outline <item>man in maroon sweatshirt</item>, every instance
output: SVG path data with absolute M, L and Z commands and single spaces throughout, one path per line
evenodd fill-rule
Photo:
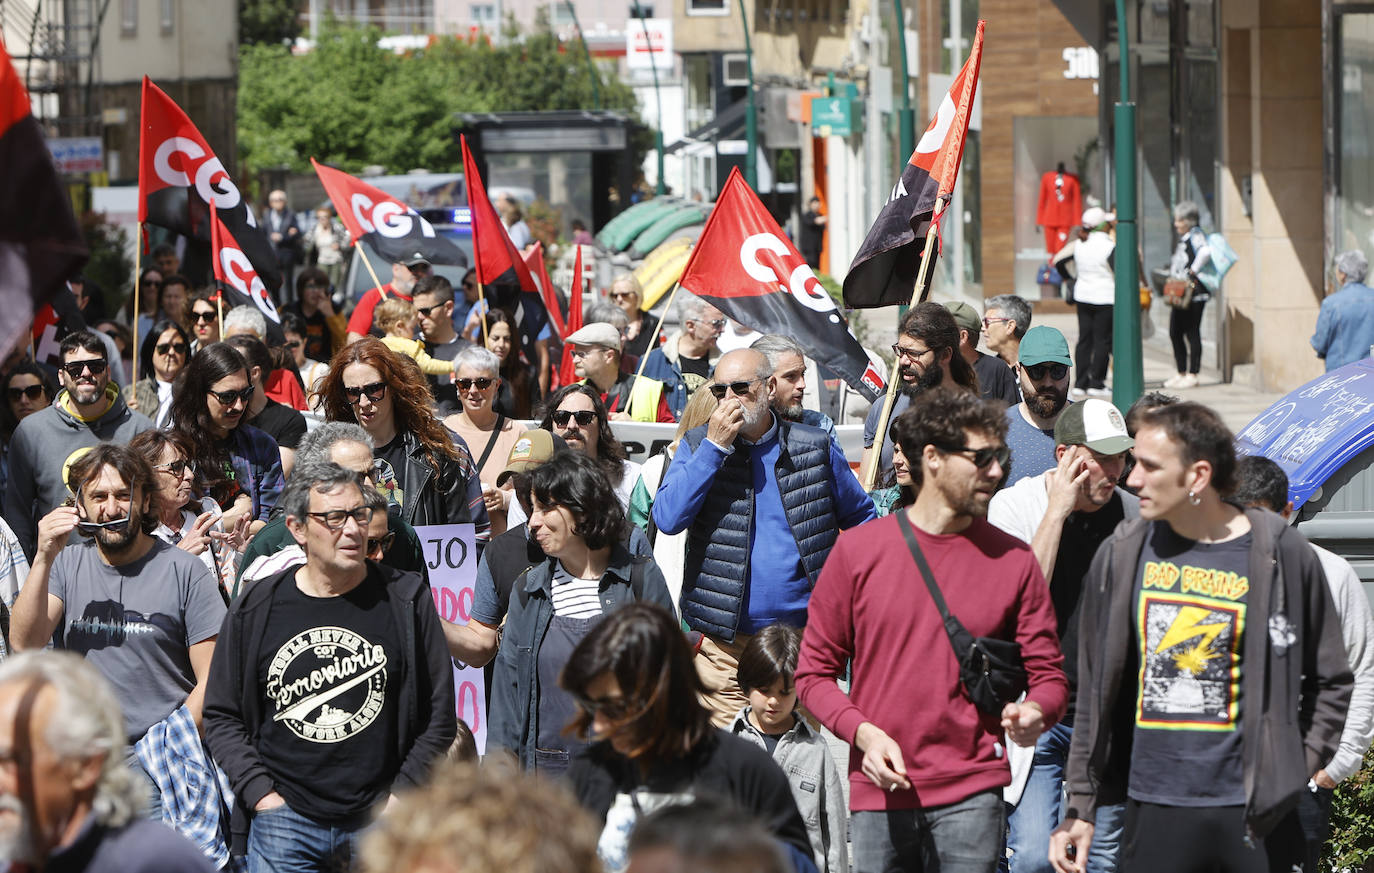
M 850 773 L 854 868 L 861 871 L 940 870 L 944 873 L 991 873 L 997 868 L 1005 816 L 1001 788 L 1010 782 L 1002 731 L 1026 747 L 1064 714 L 1068 699 L 1054 612 L 1040 568 L 1027 545 L 988 524 L 984 517 L 1008 461 L 1003 411 L 969 393 L 940 388 L 922 395 L 893 423 L 894 465 L 916 493 L 914 503 L 892 515 L 841 534 L 821 573 L 811 599 L 795 683 L 805 707 L 852 747 Z M 949 609 L 972 634 L 1019 642 L 1030 688 L 1022 702 L 1006 704 L 999 718 L 981 713 L 962 691 L 958 663 L 937 610 L 898 525 L 903 514 L 911 526 Z M 852 658 L 852 680 L 848 696 L 835 684 Z

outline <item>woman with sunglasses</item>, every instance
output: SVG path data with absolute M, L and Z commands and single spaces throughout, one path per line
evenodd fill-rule
M 154 324 L 149 335 L 149 340 L 140 347 L 140 372 L 144 377 L 125 391 L 130 406 L 148 417 L 159 427 L 166 427 L 170 419 L 172 389 L 173 383 L 189 359 L 190 339 L 181 325 L 175 321 L 164 318 Z
M 215 501 L 204 495 L 199 485 L 194 447 L 187 443 L 183 435 L 171 431 L 155 429 L 140 434 L 129 443 L 129 448 L 145 458 L 154 472 L 156 498 L 153 504 L 159 516 L 159 523 L 152 535 L 193 555 L 198 556 L 216 580 L 227 600 L 226 579 L 232 579 L 237 558 L 246 545 L 249 517 L 242 515 L 232 531 L 226 532 L 219 523 L 223 513 Z
M 7 373 L 3 380 L 3 402 L 0 406 L 0 502 L 2 502 L 8 478 L 9 450 L 11 439 L 18 424 L 30 415 L 50 406 L 57 392 L 56 385 L 47 371 L 32 362 L 26 360 Z
M 194 339 L 192 353 L 220 340 L 217 303 L 213 298 L 216 291 L 207 288 L 197 292 L 192 296 L 187 312 L 186 323 Z
M 502 384 L 499 374 L 499 361 L 490 350 L 474 346 L 463 350 L 454 360 L 456 376 L 454 383 L 462 408 L 444 419 L 444 425 L 462 438 L 477 457 L 476 463 L 481 477 L 483 499 L 490 519 L 493 537 L 507 529 L 507 510 L 512 492 L 497 488 L 494 482 L 505 467 L 511 449 L 525 430 L 517 421 L 496 410 L 494 400 Z
M 434 401 L 427 382 L 412 360 L 396 354 L 374 337 L 364 337 L 345 347 L 335 355 L 320 389 L 326 420 L 352 422 L 360 425 L 374 440 L 374 473 L 378 489 L 400 508 L 402 518 L 413 526 L 470 522 L 475 525 L 477 542 L 484 547 L 490 532 L 488 515 L 482 499 L 480 479 L 466 444 L 432 415 Z
M 671 600 L 661 573 L 649 557 L 633 557 L 623 544 L 630 531 L 626 518 L 596 462 L 582 455 L 565 450 L 528 473 L 528 493 L 532 502 L 528 531 L 547 557 L 524 572 L 513 588 L 493 675 L 489 728 L 491 742 L 512 752 L 522 767 L 554 778 L 566 771 L 571 756 L 585 744 L 564 732 L 577 713 L 577 701 L 558 686 L 558 675 L 575 647 L 605 616 L 635 601 L 650 601 L 670 610 Z
M 248 363 L 239 351 L 227 343 L 214 343 L 196 352 L 174 385 L 171 414 L 174 430 L 196 449 L 195 455 L 208 492 L 225 514 L 225 529 L 231 529 L 245 512 L 250 519 L 249 534 L 255 534 L 266 523 L 284 488 L 280 450 L 275 441 L 261 430 L 244 422 L 255 389 L 250 380 Z
M 516 419 L 527 420 L 531 417 L 534 406 L 540 397 L 539 381 L 531 365 L 524 362 L 517 344 L 518 334 L 514 319 L 505 310 L 497 309 L 484 315 L 486 327 L 486 348 L 494 354 L 500 363 L 501 384 L 493 406 L 503 414 Z
M 782 770 L 765 751 L 727 731 L 712 728 L 709 712 L 699 702 L 704 690 L 694 664 L 692 648 L 670 610 L 643 602 L 623 607 L 595 626 L 573 651 L 558 681 L 579 702 L 582 711 L 570 727 L 575 736 L 593 743 L 572 760 L 568 777 L 579 803 L 605 824 L 598 849 L 607 872 L 626 868 L 626 842 L 638 818 L 685 795 L 713 795 L 728 799 L 771 832 L 801 869 L 815 869 L 806 828 Z

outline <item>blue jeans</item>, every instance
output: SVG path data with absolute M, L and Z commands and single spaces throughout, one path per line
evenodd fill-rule
M 1062 798 L 1064 773 L 1073 731 L 1072 726 L 1059 723 L 1042 733 L 1037 742 L 1031 771 L 1019 802 L 1008 814 L 1006 864 L 1001 868 L 1012 873 L 1051 873 L 1053 868 L 1048 859 L 1049 834 L 1062 822 Z M 1096 825 L 1087 864 L 1088 873 L 1113 873 L 1116 869 L 1125 805 L 1103 805 L 1097 810 Z
M 296 812 L 284 804 L 278 807 L 254 814 L 249 832 L 247 862 L 248 873 L 346 873 L 353 867 L 360 828 L 345 828 L 320 824 Z
M 947 806 L 879 811 L 855 811 L 851 817 L 851 835 L 854 873 L 994 873 L 1005 821 L 1001 793 L 999 789 L 982 792 Z

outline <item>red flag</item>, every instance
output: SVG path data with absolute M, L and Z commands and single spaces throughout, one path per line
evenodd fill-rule
M 0 353 L 2 357 L 16 341 L 20 341 L 30 318 L 65 289 L 64 281 L 77 274 L 89 255 L 76 221 L 68 194 L 58 175 L 36 120 L 32 117 L 28 95 L 4 48 L 0 43 L 0 266 Z
M 567 331 L 564 336 L 570 335 L 583 327 L 583 300 L 581 246 L 577 246 L 572 283 L 569 289 L 569 315 L 566 325 Z M 559 373 L 561 384 L 568 385 L 577 381 L 573 359 L 571 345 L 565 345 Z
M 566 325 L 562 317 L 560 302 L 551 280 L 543 254 L 542 241 L 536 241 L 524 258 L 527 267 L 540 287 L 541 294 L 550 318 L 560 338 L 566 335 Z
M 936 113 L 856 255 L 843 284 L 845 305 L 854 308 L 869 308 L 910 303 L 930 223 L 939 221 L 952 193 L 960 165 L 979 76 L 985 21 L 979 21 L 969 58 L 941 102 Z
M 362 240 L 390 262 L 405 262 L 421 257 L 431 263 L 464 267 L 468 266 L 468 255 L 450 239 L 436 232 L 433 227 L 410 206 L 346 173 L 320 164 L 312 157 L 311 162 L 338 215 L 354 240 Z
M 269 337 L 279 342 L 284 341 L 280 325 L 280 316 L 265 284 L 233 236 L 220 220 L 211 200 L 210 214 L 213 273 L 226 311 L 236 306 L 251 303 L 261 310 L 266 319 Z
M 485 187 L 464 136 L 461 140 L 465 181 L 468 198 L 478 281 L 485 286 L 499 285 L 518 286 L 522 291 L 538 294 L 538 287 L 486 194 Z
M 274 291 L 283 281 L 276 253 L 241 192 L 192 122 L 176 103 L 144 76 L 141 105 L 138 221 L 157 225 L 189 237 L 209 241 L 211 230 L 207 215 L 211 200 L 218 204 L 218 218 L 231 233 L 265 285 Z
M 848 328 L 847 322 L 806 262 L 735 168 L 729 177 L 678 283 L 740 323 L 765 333 L 789 335 L 801 345 L 807 355 L 842 378 L 872 401 L 885 389 L 884 379 Z

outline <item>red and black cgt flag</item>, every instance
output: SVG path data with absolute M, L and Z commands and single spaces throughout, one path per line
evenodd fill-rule
M 280 322 L 280 315 L 261 277 L 232 234 L 218 217 L 214 209 L 210 214 L 213 273 L 221 300 L 225 311 L 244 304 L 255 305 L 265 316 L 269 345 L 277 346 L 285 341 Z
M 215 201 L 219 220 L 233 236 L 269 291 L 276 292 L 283 280 L 274 249 L 232 178 L 182 109 L 145 76 L 142 85 L 139 182 L 139 221 L 150 223 L 200 241 L 210 242 L 209 202 Z
M 0 43 L 0 359 L 17 342 L 22 342 L 31 317 L 39 310 L 52 311 L 47 305 L 60 292 L 72 297 L 63 283 L 78 272 L 89 257 L 66 191 L 59 178 L 37 122 L 32 115 L 28 95 L 4 48 Z
M 969 58 L 953 82 L 880 213 L 860 247 L 843 282 L 843 297 L 848 308 L 870 308 L 911 303 L 930 223 L 939 221 L 951 196 L 958 173 L 978 81 L 985 21 L 979 21 Z M 926 298 L 933 269 L 927 270 L 927 286 L 921 290 L 921 299 Z
M 856 339 L 850 334 L 847 322 L 822 284 L 741 176 L 737 167 L 733 169 L 685 268 L 679 285 L 709 302 L 740 323 L 765 333 L 786 335 L 796 340 L 811 358 L 839 376 L 870 400 L 876 400 L 885 388 L 885 380 Z
M 573 286 L 569 290 L 569 312 L 564 336 L 569 336 L 584 327 L 582 280 L 582 247 L 577 245 L 575 257 Z M 577 381 L 571 345 L 564 345 L 559 371 L 560 385 L 568 385 Z
M 406 204 L 344 172 L 320 164 L 312 157 L 312 163 L 338 215 L 354 240 L 362 240 L 391 263 L 409 262 L 420 256 L 431 263 L 461 267 L 468 266 L 468 255 L 450 239 L 436 232 L 432 225 Z

